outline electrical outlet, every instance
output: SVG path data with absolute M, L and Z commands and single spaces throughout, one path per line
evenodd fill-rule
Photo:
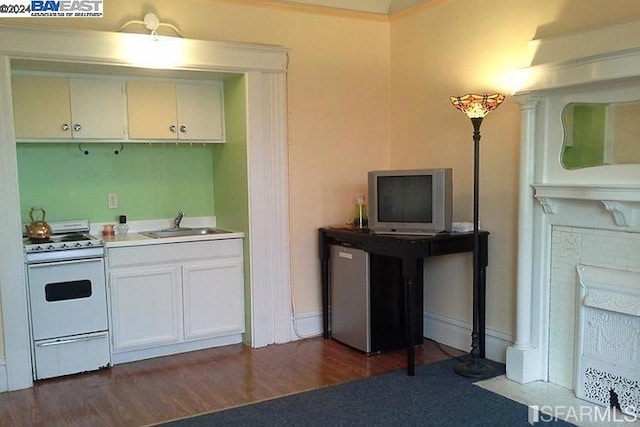
M 117 193 L 109 193 L 108 196 L 108 208 L 111 209 L 117 209 L 119 206 L 118 202 L 118 198 Z

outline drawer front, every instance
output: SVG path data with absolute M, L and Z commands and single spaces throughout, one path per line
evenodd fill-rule
M 236 238 L 234 239 L 221 239 L 210 241 L 158 244 L 141 246 L 118 248 L 112 248 L 107 251 L 107 260 L 109 268 L 125 267 L 132 266 L 149 264 L 170 263 L 179 263 L 192 260 L 242 257 L 242 238 Z
M 36 380 L 96 370 L 107 367 L 111 365 L 108 331 L 93 333 L 57 339 L 38 341 L 34 342 L 35 364 Z

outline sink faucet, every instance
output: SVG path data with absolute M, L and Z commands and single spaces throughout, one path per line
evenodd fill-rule
M 185 213 L 181 210 L 180 210 L 174 220 L 174 224 L 175 228 L 179 228 L 182 220 L 185 215 Z

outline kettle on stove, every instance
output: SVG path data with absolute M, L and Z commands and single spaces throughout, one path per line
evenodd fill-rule
M 27 237 L 34 239 L 48 239 L 53 231 L 50 226 L 45 220 L 46 214 L 45 210 L 41 207 L 32 207 L 29 214 L 32 222 L 27 227 Z M 39 212 L 40 211 L 43 219 L 37 220 L 34 217 L 34 213 Z

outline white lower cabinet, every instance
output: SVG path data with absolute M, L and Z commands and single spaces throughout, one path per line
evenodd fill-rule
M 244 318 L 243 314 L 244 302 L 242 286 L 238 286 L 238 281 L 243 279 L 242 259 L 238 260 L 224 260 L 185 264 L 182 268 L 182 287 L 184 331 L 184 338 L 188 340 L 214 336 L 221 334 L 236 332 L 243 329 Z
M 180 266 L 163 267 L 159 266 L 137 268 L 117 269 L 110 272 L 111 298 L 113 337 L 113 350 L 121 350 L 166 344 L 177 343 L 181 340 L 180 327 L 181 306 L 180 283 Z
M 244 281 L 242 251 L 242 238 L 219 240 L 112 248 L 107 250 L 107 259 L 110 297 L 113 362 L 117 363 L 241 342 L 244 329 Z

